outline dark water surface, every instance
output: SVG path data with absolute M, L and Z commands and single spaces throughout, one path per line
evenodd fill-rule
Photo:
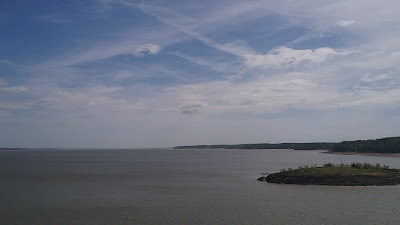
M 262 172 L 276 172 L 283 168 L 305 165 L 321 165 L 328 162 L 339 163 L 363 162 L 384 164 L 394 167 L 400 168 L 400 159 L 396 157 L 340 155 L 326 154 L 315 151 L 264 150 L 189 150 L 155 149 L 117 150 L 42 150 L 0 151 L 0 224 L 197 224 L 400 224 L 400 187 L 338 187 L 287 185 L 271 184 L 256 181 Z

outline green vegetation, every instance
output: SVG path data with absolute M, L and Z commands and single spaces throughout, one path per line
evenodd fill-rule
M 227 149 L 283 149 L 306 150 L 315 150 L 320 149 L 329 150 L 333 152 L 345 152 L 368 153 L 400 153 L 400 137 L 391 137 L 374 140 L 365 140 L 349 141 L 345 141 L 338 143 L 326 142 L 304 143 L 287 143 L 271 144 L 267 143 L 253 144 L 224 145 L 206 145 L 184 146 L 180 146 L 174 148 L 178 149 L 194 148 L 201 149 L 216 149 L 220 148 Z
M 290 168 L 281 170 L 282 173 L 289 173 L 307 175 L 335 175 L 339 174 L 344 175 L 362 175 L 380 172 L 378 173 L 384 174 L 390 168 L 387 166 L 382 166 L 379 164 L 374 165 L 367 163 L 353 163 L 349 165 L 342 164 L 336 165 L 331 163 L 327 163 L 321 167 L 311 166 L 313 167 L 305 166 L 301 166 L 297 168 L 299 169 L 294 169 Z
M 344 141 L 340 143 L 335 144 L 333 147 L 332 151 L 335 152 L 349 152 L 372 153 L 400 153 L 400 137 L 391 137 L 389 138 L 385 138 L 374 140 L 366 140 L 348 141 Z
M 378 164 L 373 165 L 368 163 L 353 163 L 349 165 L 342 164 L 336 165 L 331 163 L 327 163 L 321 167 L 311 166 L 313 167 L 305 166 L 301 166 L 296 169 L 289 168 L 287 169 L 283 169 L 278 173 L 271 174 L 266 177 L 261 177 L 257 180 L 273 183 L 295 184 L 310 185 L 320 185 L 343 186 L 368 186 L 375 185 L 379 186 L 388 185 L 396 185 L 400 184 L 400 170 L 395 169 L 391 169 L 387 166 Z

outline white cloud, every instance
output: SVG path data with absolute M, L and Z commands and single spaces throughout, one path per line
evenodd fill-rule
M 162 50 L 163 46 L 170 44 L 182 39 L 182 37 L 177 35 L 177 32 L 169 28 L 156 26 L 152 29 L 142 28 L 137 28 L 127 33 L 116 35 L 115 39 L 98 41 L 91 43 L 77 51 L 66 53 L 60 56 L 44 62 L 38 65 L 37 67 L 45 69 L 54 68 L 77 65 L 83 63 L 109 59 L 119 55 L 133 55 L 138 57 L 142 57 L 148 54 L 152 55 L 157 54 Z M 141 33 L 138 37 L 137 33 Z
M 347 20 L 341 20 L 343 21 L 338 21 L 337 24 L 338 26 L 347 27 L 348 27 L 354 24 L 355 21 Z
M 66 19 L 59 15 L 53 14 L 46 14 L 48 15 L 43 15 L 35 17 L 35 19 L 36 19 L 43 22 L 56 24 L 69 23 L 73 21 Z
M 297 50 L 285 47 L 282 47 L 272 50 L 267 54 L 263 55 L 259 54 L 247 54 L 244 56 L 245 60 L 245 64 L 250 67 L 262 67 L 267 69 L 271 69 L 275 68 L 296 66 L 302 63 L 316 63 L 316 64 L 324 62 L 330 57 L 337 55 L 341 55 L 350 54 L 347 52 L 340 52 L 328 47 L 321 48 L 315 49 Z
M 0 59 L 0 63 L 4 64 L 13 65 L 15 64 L 9 60 L 5 59 Z
M 9 93 L 14 94 L 21 93 L 29 91 L 26 87 L 22 86 L 9 86 L 5 80 L 0 79 L 0 94 L 1 92 L 5 93 Z
M 9 110 L 29 110 L 32 106 L 31 102 L 25 102 L 27 101 L 22 102 L 18 102 L 4 101 L 0 101 L 0 111 L 4 111 L 1 113 L 7 113 L 11 111 Z M 12 116 L 11 113 L 8 115 Z
M 27 92 L 28 90 L 28 89 L 22 86 L 14 86 L 12 87 L 0 87 L 0 92 L 15 93 L 20 93 Z
M 208 67 L 215 71 L 222 72 L 232 71 L 232 69 L 236 66 L 225 62 L 218 62 L 215 60 L 212 61 L 205 58 L 198 57 L 194 56 L 187 55 L 180 52 L 174 52 L 170 54 L 180 57 L 187 60 L 191 62 L 199 65 Z
M 379 74 L 374 76 L 370 74 L 365 74 L 360 80 L 360 81 L 365 82 L 373 82 L 377 81 L 386 80 L 391 78 L 391 76 L 387 74 Z
M 198 40 L 211 47 L 231 54 L 239 56 L 252 51 L 251 49 L 243 45 L 239 45 L 235 43 L 230 43 L 220 44 L 215 42 L 211 39 L 200 33 L 196 28 L 202 24 L 197 22 L 200 20 L 194 20 L 189 17 L 185 16 L 167 8 L 164 8 L 160 6 L 148 5 L 129 5 L 132 7 L 136 7 L 145 13 L 155 17 L 161 22 L 169 26 L 174 28 L 187 35 Z
M 56 89 L 52 91 L 51 95 L 41 97 L 39 103 L 41 105 L 44 107 L 52 108 L 65 111 L 71 111 L 82 110 L 94 112 L 97 110 L 110 111 L 110 112 L 131 109 L 135 108 L 137 106 L 134 104 L 129 102 L 124 98 L 118 95 L 114 96 L 122 89 L 119 87 L 114 87 L 95 86 L 81 89 Z
M 206 19 L 213 17 L 213 26 L 221 25 L 219 20 L 226 20 L 220 16 L 200 15 L 201 19 L 192 20 L 191 17 L 187 17 L 175 11 L 160 6 L 148 5 L 142 5 L 139 9 L 148 14 L 157 18 L 162 22 L 196 39 L 213 48 L 233 55 L 242 58 L 246 66 L 253 67 L 276 68 L 282 66 L 286 67 L 296 65 L 307 62 L 314 63 L 320 63 L 326 61 L 330 56 L 347 54 L 350 52 L 337 51 L 329 47 L 324 47 L 316 49 L 297 50 L 282 46 L 272 50 L 267 55 L 257 54 L 255 50 L 247 46 L 245 42 L 240 41 L 224 43 L 218 43 L 199 32 Z M 267 14 L 271 7 L 259 2 L 252 5 L 247 3 L 245 4 L 253 7 L 246 7 L 243 11 L 241 2 L 237 2 L 228 7 L 222 7 L 217 10 L 219 15 L 226 15 L 230 18 L 246 13 L 250 13 L 255 10 L 259 11 L 260 9 L 265 10 Z M 200 61 L 198 58 L 185 56 L 185 58 L 194 62 L 194 58 L 199 63 L 204 65 L 204 60 Z M 322 29 L 320 26 L 312 32 L 317 32 L 320 36 L 327 28 Z M 352 21 L 341 21 L 341 24 L 349 25 Z M 287 44 L 294 44 L 294 42 L 300 42 L 299 38 Z M 310 37 L 303 37 L 303 39 L 309 39 L 315 36 L 311 35 Z M 203 29 L 206 33 L 208 29 Z
M 146 54 L 157 54 L 161 51 L 161 47 L 157 45 L 151 44 L 146 44 L 144 45 L 135 47 L 130 51 L 127 53 L 132 54 L 138 56 L 144 56 Z
M 144 12 L 154 16 L 169 26 L 194 38 L 213 48 L 233 55 L 242 60 L 244 69 L 258 69 L 248 82 L 238 84 L 231 81 L 218 80 L 213 82 L 173 87 L 166 92 L 167 99 L 161 96 L 162 102 L 155 99 L 148 101 L 146 107 L 173 110 L 180 112 L 192 112 L 245 111 L 252 111 L 261 113 L 278 112 L 290 107 L 296 108 L 306 106 L 310 108 L 348 107 L 362 98 L 372 98 L 365 92 L 359 93 L 342 90 L 344 82 L 357 82 L 360 73 L 365 73 L 371 68 L 386 64 L 393 67 L 395 61 L 395 55 L 389 60 L 374 56 L 365 57 L 374 50 L 356 47 L 342 50 L 326 47 L 311 49 L 296 49 L 282 46 L 274 49 L 265 54 L 259 54 L 256 49 L 249 48 L 244 41 L 219 43 L 207 37 L 207 31 L 216 29 L 208 29 L 201 18 L 208 18 L 206 13 L 197 13 L 194 19 L 166 8 L 145 5 L 139 9 Z M 321 27 L 327 27 L 341 25 L 346 26 L 354 24 L 354 21 L 340 19 L 343 18 L 354 18 L 342 13 L 336 16 L 333 12 L 342 4 L 329 4 L 324 3 L 312 4 L 312 0 L 291 5 L 286 2 L 269 4 L 262 2 L 252 5 L 241 11 L 239 6 L 244 4 L 238 1 L 226 8 L 222 6 L 216 7 L 215 12 L 232 17 L 247 15 L 255 10 L 265 10 L 265 13 L 275 12 L 290 19 L 296 18 L 300 24 L 311 19 L 321 21 Z M 108 45 L 100 44 L 80 54 L 73 55 L 71 62 L 65 59 L 67 65 L 106 58 L 121 54 L 132 54 L 138 56 L 159 53 L 163 45 L 155 41 L 145 43 L 135 40 L 134 44 L 119 43 L 110 47 L 101 47 Z M 219 64 L 209 60 L 179 52 L 174 54 L 195 63 L 221 71 L 225 69 L 225 64 Z M 209 16 L 210 20 L 216 28 L 230 19 L 214 14 Z M 357 51 L 361 52 L 346 60 L 338 60 L 339 56 L 344 56 Z M 357 73 L 347 71 L 341 68 L 357 68 Z M 313 71 L 309 71 L 308 67 L 298 68 L 302 65 L 313 65 Z M 283 77 L 279 79 L 270 77 L 270 69 L 274 69 L 274 77 Z M 374 79 L 382 80 L 384 77 L 372 78 L 365 77 L 363 81 Z M 285 72 L 294 70 L 298 71 L 297 75 Z M 122 74 L 123 79 L 132 75 Z M 355 14 L 354 19 L 358 21 L 360 17 Z M 281 71 L 276 69 L 293 69 Z M 391 95 L 386 92 L 382 96 Z M 314 29 L 314 24 L 309 25 Z
M 129 78 L 134 77 L 134 73 L 129 71 L 121 71 L 119 72 L 114 74 L 113 77 L 113 78 L 122 80 L 125 79 Z
M 55 63 L 56 66 L 62 66 L 74 65 L 82 63 L 89 62 L 111 58 L 118 55 L 129 54 L 141 57 L 147 54 L 156 54 L 161 51 L 161 47 L 157 45 L 151 44 L 132 44 L 135 46 L 129 47 L 130 43 L 126 43 L 124 44 L 115 46 L 111 45 L 107 46 L 108 45 L 101 45 L 101 47 L 96 47 L 74 56 L 63 59 Z
M 302 79 L 303 74 L 299 73 L 290 73 L 276 78 L 261 78 L 243 83 L 234 83 L 227 81 L 217 81 L 203 84 L 178 86 L 173 88 L 168 89 L 168 92 L 162 94 L 168 99 L 161 98 L 160 102 L 165 101 L 160 106 L 169 102 L 170 106 L 163 109 L 168 110 L 185 113 L 187 111 L 208 114 L 221 114 L 231 112 L 249 112 L 262 115 L 281 112 L 287 109 L 318 110 L 346 109 L 357 108 L 378 108 L 384 105 L 394 105 L 400 103 L 400 88 L 387 90 L 383 91 L 379 90 L 344 91 L 333 85 L 322 84 L 312 80 Z

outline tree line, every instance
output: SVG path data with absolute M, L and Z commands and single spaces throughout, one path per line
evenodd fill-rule
M 189 148 L 204 149 L 216 149 L 220 148 L 225 149 L 283 149 L 306 150 L 316 150 L 320 149 L 329 150 L 333 152 L 349 152 L 372 153 L 400 153 L 400 137 L 390 137 L 381 139 L 371 140 L 344 141 L 339 143 L 331 142 L 324 142 L 302 143 L 284 143 L 272 144 L 268 143 L 248 144 L 224 145 L 204 145 L 182 146 L 174 147 L 177 149 L 185 149 Z
M 400 137 L 392 137 L 388 138 L 384 138 L 375 140 L 365 140 L 349 141 L 345 141 L 338 143 L 334 145 L 332 151 L 335 152 L 350 152 L 373 153 L 400 153 Z

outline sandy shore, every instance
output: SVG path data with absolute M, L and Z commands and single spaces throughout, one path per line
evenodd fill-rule
M 322 153 L 332 154 L 349 155 L 356 155 L 373 156 L 379 156 L 396 157 L 400 157 L 400 153 L 366 153 L 350 152 L 336 152 L 326 151 Z

